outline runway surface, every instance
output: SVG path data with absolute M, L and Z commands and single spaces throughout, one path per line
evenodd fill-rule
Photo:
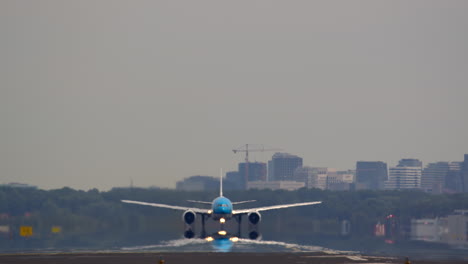
M 5 264 L 23 264 L 27 263 L 42 264 L 147 264 L 159 264 L 162 259 L 165 264 L 187 264 L 191 263 L 202 264 L 257 264 L 261 263 L 276 264 L 329 264 L 346 263 L 350 264 L 357 263 L 367 264 L 394 263 L 405 264 L 405 258 L 367 256 L 356 254 L 339 254 L 326 252 L 294 253 L 214 253 L 206 252 L 186 253 L 168 252 L 160 253 L 156 252 L 124 253 L 103 253 L 51 253 L 39 254 L 35 253 L 31 254 L 4 254 L 0 255 L 0 263 Z M 423 260 L 410 260 L 414 264 L 425 264 L 448 263 L 456 264 L 467 263 L 466 261 L 447 261 L 439 260 L 435 261 Z
M 99 251 L 94 249 L 38 249 L 26 251 L 13 251 L 0 254 L 0 264 L 124 264 L 143 264 L 147 263 L 160 264 L 161 259 L 166 264 L 262 264 L 335 264 L 339 263 L 360 264 L 405 263 L 405 256 L 378 256 L 352 251 L 340 251 L 312 245 L 304 245 L 275 241 L 261 241 L 240 239 L 234 243 L 229 239 L 222 239 L 209 242 L 202 239 L 178 239 L 161 242 L 151 245 L 145 245 L 113 248 Z M 467 254 L 457 255 L 447 255 L 435 254 L 434 250 L 426 249 L 418 254 L 410 255 L 412 264 L 463 263 L 468 263 L 468 258 Z

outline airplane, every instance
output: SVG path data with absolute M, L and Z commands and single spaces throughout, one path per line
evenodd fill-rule
M 261 216 L 260 212 L 264 211 L 303 206 L 314 205 L 323 203 L 320 201 L 286 204 L 235 210 L 232 205 L 254 202 L 256 200 L 233 202 L 229 199 L 223 196 L 223 181 L 222 174 L 221 172 L 220 187 L 220 192 L 219 197 L 215 198 L 212 202 L 188 200 L 189 202 L 205 204 L 210 204 L 212 209 L 204 209 L 200 208 L 179 206 L 130 200 L 120 200 L 125 203 L 143 205 L 176 210 L 183 211 L 182 220 L 189 226 L 194 225 L 197 215 L 201 215 L 202 228 L 201 237 L 211 241 L 228 237 L 231 235 L 224 231 L 224 224 L 230 219 L 235 218 L 238 223 L 238 232 L 237 237 L 233 236 L 231 238 L 232 241 L 236 241 L 241 235 L 241 226 L 242 216 L 246 215 L 251 225 L 256 227 L 261 220 Z M 210 218 L 220 222 L 221 228 L 219 232 L 207 237 L 205 229 L 205 219 Z M 249 232 L 249 239 L 259 239 L 259 234 L 255 228 Z M 190 228 L 185 231 L 184 236 L 187 238 L 193 238 L 195 235 L 191 228 Z

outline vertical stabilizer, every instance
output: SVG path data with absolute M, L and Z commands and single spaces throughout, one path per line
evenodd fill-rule
M 220 197 L 224 196 L 223 195 L 223 171 L 224 170 L 220 169 Z

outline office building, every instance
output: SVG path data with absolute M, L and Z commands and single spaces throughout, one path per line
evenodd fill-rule
M 266 181 L 267 169 L 266 163 L 256 162 L 249 162 L 248 165 L 245 163 L 239 163 L 238 166 L 238 171 L 240 178 L 244 179 L 244 181 Z
M 358 161 L 356 164 L 356 189 L 360 190 L 361 189 L 370 189 L 375 190 L 384 189 L 384 184 L 388 179 L 387 164 L 381 161 Z
M 412 159 L 401 159 L 399 162 L 398 167 L 421 167 L 421 169 L 423 165 L 421 161 L 420 160 L 411 158 Z
M 448 239 L 447 243 L 453 246 L 464 248 L 468 248 L 468 210 L 455 210 L 454 214 L 447 216 L 448 222 Z
M 385 189 L 417 189 L 421 188 L 422 166 L 422 162 L 417 159 L 401 159 L 396 167 L 391 167 L 389 170 L 389 177 L 387 182 L 385 182 Z
M 305 187 L 305 185 L 303 182 L 289 181 L 255 181 L 251 182 L 247 182 L 247 188 L 250 189 L 262 189 L 281 190 L 286 190 L 291 191 L 299 189 Z
M 311 178 L 315 175 L 320 171 L 325 171 L 328 169 L 326 168 L 319 168 L 315 167 L 303 166 L 304 167 L 299 167 L 294 171 L 293 176 L 293 180 L 299 182 L 304 182 L 306 186 L 308 186 Z
M 328 176 L 329 170 L 328 168 L 315 168 L 317 169 L 315 173 L 314 172 L 310 178 L 309 177 L 309 182 L 307 183 L 307 187 L 310 188 L 315 188 L 324 190 L 327 189 Z
M 300 167 L 296 169 L 293 175 L 293 180 L 299 182 L 303 182 L 307 188 L 313 188 L 326 189 L 328 168 L 324 167 L 315 167 L 303 166 L 305 167 Z
M 297 156 L 286 153 L 276 153 L 272 156 L 272 160 L 268 164 L 268 170 L 270 171 L 269 176 L 269 181 L 292 181 L 294 177 L 294 172 L 297 168 L 302 167 L 303 159 Z
M 327 173 L 326 184 L 326 188 L 327 190 L 338 191 L 350 190 L 350 187 L 354 180 L 354 174 L 351 174 L 343 171 L 339 171 L 333 170 L 334 171 L 330 171 Z
M 464 157 L 464 161 L 462 164 L 461 170 L 460 173 L 462 184 L 462 191 L 464 192 L 468 192 L 468 154 L 465 154 Z
M 429 242 L 443 243 L 458 248 L 468 248 L 468 210 L 455 210 L 454 212 L 446 217 L 442 217 L 431 219 L 415 219 L 411 220 L 411 240 L 419 240 Z
M 398 189 L 396 190 L 405 189 L 419 189 L 421 186 L 421 178 L 422 172 L 421 167 L 402 167 L 396 166 L 398 167 L 390 167 L 389 172 L 389 178 L 385 185 L 385 189 Z
M 430 163 L 426 166 L 422 172 L 421 187 L 424 191 L 436 194 L 442 193 L 445 187 L 445 182 L 447 175 L 449 171 L 449 162 L 438 162 L 436 163 Z
M 411 219 L 411 225 L 410 236 L 411 240 L 416 240 L 430 242 L 437 242 L 441 243 L 447 234 L 447 218 L 434 218 L 432 219 Z
M 453 193 L 463 192 L 463 187 L 461 174 L 461 170 L 463 163 L 464 162 L 450 162 L 449 165 L 449 170 L 446 176 L 445 181 L 445 185 L 444 192 Z
M 337 171 L 329 172 L 327 176 L 327 187 L 325 187 L 329 190 L 336 191 L 341 191 L 350 190 L 352 185 L 355 181 L 355 172 L 350 170 L 346 171 Z
M 352 183 L 354 182 L 355 172 L 350 170 L 346 171 L 338 171 L 335 169 L 323 167 L 312 167 L 305 166 L 296 169 L 294 173 L 293 180 L 299 182 L 304 182 L 307 188 L 316 188 L 324 190 L 326 189 L 333 190 L 349 190 Z

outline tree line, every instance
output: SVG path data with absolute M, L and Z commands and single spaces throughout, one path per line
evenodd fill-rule
M 0 226 L 9 226 L 10 233 L 0 233 L 0 248 L 5 250 L 23 248 L 64 247 L 106 248 L 149 243 L 182 237 L 184 225 L 181 219 L 182 212 L 152 207 L 124 204 L 120 200 L 125 199 L 170 204 L 191 207 L 200 205 L 187 202 L 187 200 L 195 200 L 210 201 L 217 196 L 217 192 L 193 192 L 165 189 L 119 188 L 101 192 L 96 189 L 85 191 L 67 188 L 48 190 L 6 187 L 0 187 Z M 233 201 L 254 200 L 258 202 L 239 205 L 235 208 L 246 208 L 288 203 L 311 201 L 323 201 L 321 205 L 286 209 L 262 213 L 261 231 L 265 239 L 307 242 L 315 242 L 319 239 L 341 236 L 341 224 L 343 220 L 351 222 L 351 237 L 372 238 L 374 225 L 378 222 L 384 222 L 388 215 L 394 215 L 401 226 L 408 226 L 412 218 L 430 218 L 446 216 L 457 209 L 468 209 L 468 193 L 433 195 L 414 190 L 408 191 L 332 191 L 305 188 L 295 191 L 265 190 L 230 191 L 224 194 Z M 34 236 L 26 238 L 21 237 L 18 231 L 21 226 L 33 226 Z M 56 233 L 51 232 L 51 227 L 60 226 L 60 232 Z

